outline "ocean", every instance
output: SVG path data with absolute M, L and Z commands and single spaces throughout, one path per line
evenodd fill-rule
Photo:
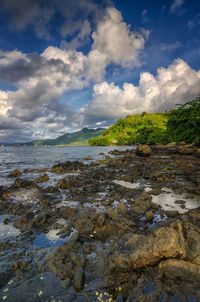
M 126 146 L 121 147 L 119 146 L 107 147 L 85 146 L 67 146 L 63 147 L 57 146 L 46 146 L 42 147 L 24 146 L 15 147 L 11 146 L 5 147 L 0 147 L 0 185 L 10 185 L 12 180 L 7 178 L 7 175 L 12 171 L 16 169 L 22 171 L 25 169 L 34 169 L 49 168 L 57 163 L 61 162 L 70 161 L 83 161 L 87 163 L 91 161 L 84 161 L 83 157 L 93 157 L 92 161 L 104 159 L 107 154 L 112 150 L 126 150 L 129 148 L 136 148 Z

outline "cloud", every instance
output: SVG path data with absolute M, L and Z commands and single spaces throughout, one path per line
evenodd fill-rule
M 61 23 L 59 28 L 56 28 L 56 34 L 59 32 L 63 38 L 64 37 L 78 33 L 79 36 L 82 29 L 82 24 L 90 18 L 93 24 L 96 25 L 102 17 L 104 15 L 106 7 L 112 6 L 112 2 L 109 0 L 103 0 L 99 2 L 96 2 L 92 0 L 76 0 L 74 4 L 74 0 L 64 0 L 60 1 L 54 0 L 49 1 L 47 0 L 0 0 L 0 11 L 6 12 L 8 16 L 8 22 L 11 30 L 22 30 L 31 25 L 36 33 L 37 37 L 49 40 L 53 39 L 53 31 L 55 35 L 55 29 L 52 25 L 52 21 L 59 16 Z
M 170 7 L 170 13 L 174 14 L 175 13 L 179 14 L 180 15 L 184 14 L 186 11 L 186 10 L 181 7 L 184 5 L 184 1 L 182 0 L 174 0 L 171 6 Z
M 57 133 L 63 132 L 63 129 L 71 129 L 80 127 L 84 121 L 83 115 L 75 112 L 61 101 L 62 96 L 67 92 L 74 90 L 80 90 L 95 82 L 102 80 L 107 68 L 110 64 L 115 64 L 124 68 L 139 66 L 140 62 L 140 56 L 144 48 L 145 43 L 150 32 L 142 29 L 137 32 L 131 31 L 130 27 L 124 22 L 120 12 L 114 8 L 110 7 L 103 18 L 99 20 L 96 29 L 92 34 L 93 42 L 90 50 L 87 55 L 82 52 L 69 48 L 74 47 L 79 47 L 84 39 L 86 39 L 91 30 L 91 26 L 88 20 L 84 20 L 82 28 L 79 29 L 81 23 L 76 25 L 71 31 L 63 27 L 63 36 L 76 33 L 71 42 L 63 44 L 68 49 L 63 49 L 52 46 L 47 47 L 41 54 L 33 53 L 27 54 L 17 50 L 9 51 L 0 51 L 0 79 L 16 86 L 16 91 L 6 91 L 0 93 L 1 119 L 0 128 L 10 130 L 9 123 L 14 125 L 17 129 L 21 127 L 34 137 L 51 133 L 57 129 Z M 87 18 L 89 13 L 85 11 L 88 6 L 90 11 L 97 9 L 89 0 L 83 4 L 84 11 Z M 64 14 L 68 14 L 67 10 Z
M 187 26 L 191 29 L 195 27 L 195 26 L 199 26 L 200 24 L 200 13 L 198 13 L 192 20 L 188 21 Z
M 53 2 L 48 2 L 48 4 L 46 0 L 14 0 L 16 1 L 8 0 L 1 0 L 0 7 L 0 11 L 6 11 L 9 17 L 9 25 L 12 30 L 21 30 L 25 29 L 28 25 L 32 25 L 35 30 L 37 36 L 40 38 L 50 39 L 50 34 L 48 30 L 48 26 L 51 20 L 55 13 L 55 8 Z
M 87 86 L 91 80 L 95 81 L 102 80 L 106 68 L 109 64 L 114 63 L 121 66 L 136 65 L 140 64 L 139 57 L 149 33 L 148 31 L 142 30 L 139 32 L 131 32 L 130 28 L 122 19 L 121 13 L 117 10 L 113 8 L 109 8 L 105 17 L 99 23 L 96 30 L 92 35 L 94 41 L 91 50 L 87 56 L 80 52 L 68 49 L 66 50 L 51 46 L 47 47 L 41 55 L 34 53 L 30 54 L 26 54 L 16 50 L 8 52 L 0 51 L 0 78 L 17 86 L 17 91 L 8 91 L 6 95 L 10 105 L 7 113 L 10 117 L 15 118 L 22 122 L 31 122 L 41 117 L 44 117 L 62 115 L 64 111 L 67 118 L 71 121 L 70 117 L 72 114 L 68 107 L 65 111 L 63 106 L 63 111 L 58 104 L 58 100 L 66 91 L 82 89 Z M 89 28 L 90 31 L 89 23 L 85 22 L 85 28 L 83 25 L 81 35 L 82 39 Z
M 80 113 L 85 122 L 93 124 L 96 122 L 115 120 L 118 118 L 123 117 L 129 114 L 140 113 L 144 111 L 151 112 L 163 112 L 166 110 L 172 109 L 178 103 L 180 104 L 190 100 L 200 95 L 200 70 L 196 71 L 190 68 L 188 64 L 181 59 L 177 59 L 167 68 L 159 68 L 157 71 L 157 76 L 155 77 L 151 74 L 147 72 L 142 73 L 140 76 L 139 86 L 135 86 L 130 83 L 124 83 L 123 87 L 121 88 L 113 83 L 104 82 L 94 85 L 94 89 L 93 98 L 86 106 L 82 107 Z
M 181 42 L 177 41 L 175 43 L 171 44 L 162 43 L 160 46 L 162 51 L 172 51 L 177 49 L 184 46 L 183 45 Z
M 148 11 L 147 9 L 144 9 L 141 14 L 142 21 L 143 23 L 147 23 L 150 22 L 150 19 L 147 17 Z
M 68 25 L 64 28 L 63 29 L 64 35 L 76 33 L 77 30 L 77 32 L 76 36 L 69 42 L 67 42 L 64 40 L 62 40 L 61 44 L 61 48 L 64 49 L 76 49 L 82 46 L 82 44 L 86 45 L 90 41 L 89 37 L 91 33 L 91 26 L 88 20 L 83 21 L 85 22 L 77 21 L 76 23 L 72 24 L 70 32 L 69 29 L 70 28 Z
M 107 12 L 105 16 L 102 21 L 98 23 L 97 29 L 92 35 L 94 42 L 91 50 L 88 56 L 89 71 L 89 76 L 93 79 L 100 80 L 105 73 L 105 67 L 111 63 L 119 64 L 124 67 L 132 65 L 132 66 L 136 66 L 140 64 L 140 56 L 141 52 L 144 48 L 145 42 L 149 35 L 149 31 L 143 29 L 139 32 L 132 32 L 127 24 L 123 21 L 121 13 L 116 9 L 112 7 L 107 9 Z
M 16 1 L 8 0 L 1 0 L 0 8 L 5 10 L 9 13 L 12 23 L 13 21 L 13 26 L 16 26 L 19 30 L 24 28 L 25 26 L 29 24 L 30 20 L 32 20 L 37 16 L 39 12 L 39 8 L 38 3 L 34 0 L 14 0 Z
M 51 46 L 46 49 L 41 55 L 33 54 L 24 54 L 18 51 L 6 52 L 0 52 L 0 78 L 15 84 L 19 87 L 17 91 L 1 92 L 0 97 L 1 108 L 9 117 L 16 118 L 22 122 L 30 122 L 40 117 L 50 116 L 51 112 L 57 113 L 59 107 L 50 105 L 52 102 L 56 103 L 61 95 L 66 91 L 73 89 L 81 89 L 88 84 L 85 73 L 85 68 L 87 57 L 80 52 L 78 52 L 71 50 L 67 51 Z M 66 116 L 66 117 L 71 115 L 66 113 L 65 106 L 64 104 L 59 111 L 60 116 L 64 111 Z M 9 106 L 4 109 L 2 109 L 6 106 Z M 1 104 L 4 102 L 5 106 Z M 72 112 L 68 110 L 70 114 Z

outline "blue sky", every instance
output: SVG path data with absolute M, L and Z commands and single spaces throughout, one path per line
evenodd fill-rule
M 157 112 L 169 110 L 177 104 L 186 102 L 200 95 L 200 6 L 197 1 L 180 0 L 156 1 L 87 0 L 65 0 L 61 1 L 51 0 L 1 0 L 0 7 L 0 141 L 17 141 L 21 142 L 36 139 L 54 137 L 86 127 L 109 126 L 119 118 L 129 114 L 140 113 L 144 111 Z

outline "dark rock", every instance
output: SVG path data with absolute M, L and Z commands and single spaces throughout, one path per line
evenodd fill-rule
M 153 212 L 152 211 L 148 211 L 145 213 L 145 217 L 147 221 L 151 221 L 153 218 Z
M 8 176 L 8 177 L 13 178 L 19 177 L 23 174 L 18 170 L 13 170 Z
M 177 211 L 166 211 L 167 216 L 174 218 L 179 215 L 179 212 Z
M 123 269 L 131 268 L 136 269 L 144 267 L 148 265 L 153 265 L 157 264 L 164 258 L 173 258 L 178 257 L 183 259 L 186 258 L 186 251 L 182 228 L 181 224 L 177 223 L 174 227 L 164 227 L 157 230 L 155 232 L 153 235 L 147 235 L 149 236 L 134 234 L 130 236 L 124 247 L 129 253 L 122 253 L 117 256 L 115 261 L 116 263 L 116 267 Z
M 192 210 L 189 212 L 189 216 L 194 223 L 196 223 L 200 221 L 200 210 L 198 209 L 194 209 L 196 210 Z
M 79 266 L 77 266 L 74 272 L 73 282 L 74 288 L 78 291 L 80 291 L 82 287 L 83 283 L 84 275 L 84 271 L 82 266 L 77 267 Z
M 45 174 L 38 176 L 35 180 L 36 183 L 41 183 L 49 180 L 49 176 L 45 173 Z
M 65 161 L 67 162 L 60 163 L 56 165 L 52 166 L 51 171 L 53 173 L 59 174 L 63 174 L 67 173 L 72 172 L 75 170 L 77 170 L 81 169 L 85 166 L 82 162 L 76 161 L 73 162 L 69 161 Z
M 135 199 L 133 206 L 132 204 L 131 212 L 133 216 L 144 215 L 151 206 L 151 202 L 152 198 L 149 194 L 145 192 L 146 193 L 142 193 L 139 197 Z
M 0 268 L 0 288 L 1 288 L 8 282 L 11 277 L 12 277 L 13 273 L 12 269 L 8 266 L 4 264 L 2 265 L 1 263 Z
M 125 215 L 127 211 L 127 209 L 125 205 L 125 204 L 120 202 L 117 206 L 117 212 L 121 215 Z
M 194 152 L 193 148 L 189 147 L 184 145 L 185 146 L 179 146 L 178 148 L 178 152 L 181 154 L 185 155 L 192 154 Z
M 93 159 L 93 157 L 89 156 L 85 157 L 82 159 L 88 161 Z
M 174 259 L 168 259 L 170 260 L 163 261 L 159 264 L 160 276 L 161 279 L 169 279 L 182 281 L 191 282 L 192 279 L 193 286 L 194 285 L 198 286 L 200 282 L 200 266 L 194 264 L 187 261 Z
M 75 240 L 77 240 L 77 236 L 73 237 L 75 238 L 71 237 L 69 241 L 58 248 L 57 249 L 47 260 L 49 267 L 49 269 L 56 273 L 63 280 L 67 278 L 69 279 L 67 284 L 71 283 L 75 286 L 77 290 L 80 290 L 83 284 L 84 272 L 84 267 L 86 260 L 83 254 L 82 246 Z
M 150 147 L 147 145 L 138 145 L 136 151 L 136 155 L 140 156 L 145 157 L 150 155 L 152 151 Z
M 73 214 L 74 216 L 77 212 L 77 209 L 76 208 L 68 207 L 64 207 L 63 211 L 62 209 L 62 214 L 64 218 L 68 218 L 73 217 Z
M 192 262 L 196 264 L 200 265 L 200 237 L 199 228 L 194 226 L 191 224 L 186 224 L 185 228 L 186 242 L 186 250 L 188 259 Z
M 35 182 L 22 179 L 18 178 L 20 179 L 16 179 L 12 186 L 15 188 L 25 188 L 27 189 L 36 188 L 37 186 Z
M 82 214 L 82 215 L 78 217 L 76 222 L 75 223 L 75 227 L 79 233 L 81 235 L 86 236 L 84 235 L 88 236 L 93 230 L 94 229 L 94 225 L 90 216 L 86 214 Z

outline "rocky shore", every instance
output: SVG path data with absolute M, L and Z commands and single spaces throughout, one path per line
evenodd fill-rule
M 105 301 L 109 302 L 154 301 L 164 302 L 171 301 L 200 301 L 200 149 L 184 145 L 160 146 L 151 146 L 139 145 L 136 150 L 114 151 L 103 160 L 96 162 L 86 156 L 83 162 L 76 161 L 60 163 L 48 169 L 14 170 L 7 176 L 14 181 L 9 187 L 0 186 L 0 223 L 2 231 L 0 238 L 0 300 L 21 302 L 26 301 L 86 302 Z

